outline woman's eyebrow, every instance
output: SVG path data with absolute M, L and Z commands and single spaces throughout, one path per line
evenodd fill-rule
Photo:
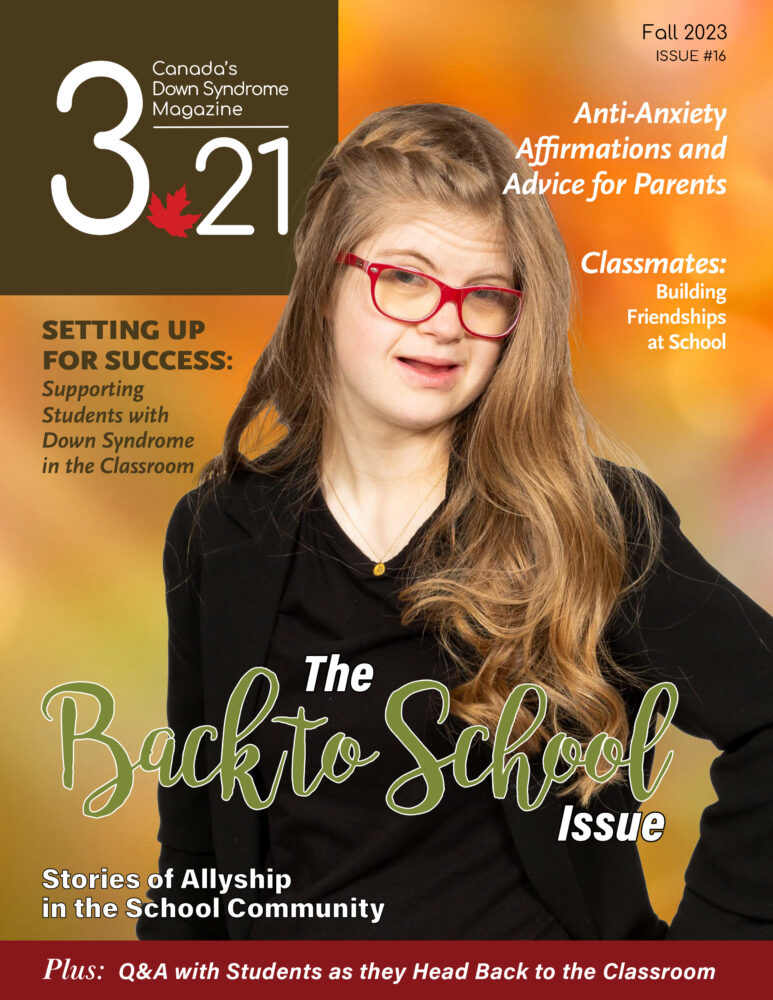
M 417 251 L 405 249 L 387 249 L 379 252 L 379 255 L 394 256 L 399 256 L 403 257 L 408 256 L 416 258 L 424 266 L 430 271 L 436 266 L 431 259 Z
M 414 257 L 430 273 L 434 273 L 436 266 L 434 262 L 418 251 L 405 249 L 386 249 L 378 252 L 378 256 L 389 256 Z M 463 287 L 483 283 L 496 282 L 510 288 L 511 277 L 499 272 L 492 271 L 473 276 L 466 281 Z

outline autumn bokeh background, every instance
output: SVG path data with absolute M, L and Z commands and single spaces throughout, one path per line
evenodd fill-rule
M 340 3 L 340 134 L 345 134 L 369 112 L 393 104 L 429 100 L 460 104 L 492 120 L 515 139 L 557 133 L 564 139 L 719 140 L 711 128 L 583 127 L 570 125 L 580 103 L 716 104 L 728 108 L 726 161 L 640 165 L 668 176 L 727 176 L 729 192 L 723 197 L 625 195 L 591 204 L 570 197 L 550 199 L 574 260 L 596 247 L 617 256 L 726 256 L 727 348 L 724 352 L 647 351 L 649 329 L 625 325 L 628 306 L 655 307 L 654 278 L 583 276 L 574 363 L 580 392 L 603 424 L 627 443 L 680 511 L 685 531 L 711 562 L 764 606 L 773 603 L 771 512 L 773 493 L 773 348 L 768 321 L 771 260 L 770 131 L 762 127 L 771 98 L 768 67 L 771 7 L 753 0 L 730 3 L 526 0 L 411 0 Z M 46 867 L 149 873 L 156 866 L 154 778 L 140 774 L 128 805 L 106 820 L 86 820 L 79 812 L 84 795 L 107 777 L 107 761 L 96 749 L 78 758 L 75 792 L 61 788 L 57 727 L 43 720 L 39 706 L 44 691 L 64 681 L 93 679 L 111 688 L 118 706 L 113 733 L 135 752 L 145 732 L 164 723 L 165 625 L 160 559 L 166 521 L 176 499 L 194 483 L 188 477 L 42 476 L 41 322 L 49 318 L 199 318 L 207 323 L 207 348 L 224 348 L 234 357 L 232 372 L 155 374 L 144 379 L 148 402 L 163 402 L 172 412 L 171 428 L 197 434 L 196 463 L 217 451 L 225 424 L 257 353 L 265 343 L 283 306 L 282 298 L 6 298 L 0 305 L 4 346 L 4 388 L 0 400 L 0 432 L 3 442 L 0 650 L 4 667 L 2 736 L 4 800 L 2 937 L 9 938 L 132 938 L 130 920 L 41 920 L 41 895 L 68 900 L 70 893 L 43 892 L 39 874 Z M 682 890 L 682 874 L 697 836 L 700 810 L 714 798 L 707 773 L 712 747 L 674 733 L 675 761 L 652 807 L 664 810 L 669 820 L 663 840 L 642 850 L 653 902 L 665 918 L 673 914 Z M 641 24 L 726 23 L 726 62 L 656 64 L 653 44 L 641 42 Z M 542 172 L 588 176 L 592 167 L 563 160 Z M 636 166 L 598 164 L 630 177 Z

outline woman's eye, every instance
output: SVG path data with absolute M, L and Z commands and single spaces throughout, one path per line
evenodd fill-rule
M 486 304 L 497 304 L 504 303 L 507 294 L 495 289 L 488 289 L 480 288 L 471 293 L 475 300 L 479 301 Z
M 404 285 L 415 285 L 422 284 L 424 281 L 423 277 L 413 272 L 396 269 L 391 269 L 384 273 L 391 280 Z

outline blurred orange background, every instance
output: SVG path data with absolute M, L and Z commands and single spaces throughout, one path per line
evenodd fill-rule
M 773 604 L 773 504 L 773 343 L 768 322 L 771 261 L 770 130 L 763 126 L 770 103 L 770 5 L 754 2 L 578 2 L 506 0 L 392 2 L 343 0 L 340 5 L 340 134 L 345 134 L 368 113 L 388 105 L 430 100 L 458 104 L 490 119 L 514 139 L 558 133 L 562 140 L 717 141 L 728 132 L 726 160 L 574 164 L 560 160 L 540 172 L 587 177 L 599 167 L 629 178 L 639 169 L 669 176 L 727 176 L 729 192 L 723 197 L 624 195 L 589 204 L 577 197 L 550 198 L 574 261 L 589 250 L 608 248 L 611 256 L 726 256 L 727 273 L 714 283 L 728 287 L 726 351 L 649 351 L 646 339 L 664 329 L 626 325 L 627 307 L 657 308 L 651 276 L 580 276 L 581 310 L 573 349 L 579 391 L 602 423 L 631 447 L 680 512 L 685 532 L 712 563 L 761 604 Z M 164 533 L 173 504 L 194 482 L 194 476 L 43 476 L 40 423 L 43 385 L 41 324 L 46 319 L 72 317 L 200 319 L 206 323 L 206 349 L 224 348 L 234 359 L 230 373 L 169 373 L 125 380 L 145 382 L 148 403 L 164 403 L 173 415 L 168 431 L 195 433 L 197 467 L 218 450 L 225 426 L 258 351 L 265 345 L 284 303 L 280 297 L 17 298 L 1 302 L 6 384 L 0 402 L 3 448 L 0 646 L 5 667 L 3 732 L 5 824 L 0 935 L 6 938 L 130 938 L 134 923 L 120 916 L 113 920 L 42 920 L 41 896 L 69 900 L 73 894 L 42 890 L 41 870 L 152 872 L 157 859 L 154 777 L 140 774 L 128 804 L 107 819 L 87 820 L 80 814 L 83 797 L 108 777 L 108 758 L 95 747 L 78 756 L 75 791 L 63 789 L 57 726 L 42 720 L 39 701 L 48 689 L 66 681 L 93 680 L 110 687 L 118 707 L 112 733 L 135 755 L 144 734 L 165 721 L 165 620 L 160 562 Z M 642 851 L 653 904 L 666 919 L 672 917 L 683 888 L 683 872 L 697 837 L 700 812 L 714 798 L 707 771 L 714 748 L 674 732 L 675 760 L 661 790 L 645 807 L 667 813 L 665 837 Z M 585 99 L 593 106 L 617 102 L 728 107 L 727 118 L 719 134 L 710 126 L 572 126 L 572 119 Z M 726 23 L 725 62 L 656 63 L 654 42 L 641 41 L 642 23 Z M 143 893 L 93 892 L 96 900 Z

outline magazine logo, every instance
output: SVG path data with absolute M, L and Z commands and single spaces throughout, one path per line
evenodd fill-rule
M 217 19 L 201 0 L 189 0 L 185 17 L 208 27 L 195 46 L 183 42 L 177 8 L 137 0 L 120 31 L 103 19 L 84 16 L 76 38 L 72 31 L 72 10 L 59 6 L 42 19 L 35 7 L 19 10 L 17 35 L 36 39 L 36 72 L 31 77 L 25 47 L 13 47 L 5 63 L 9 78 L 26 81 L 15 93 L 7 134 L 9 154 L 4 162 L 6 190 L 13 192 L 5 211 L 8 260 L 0 278 L 0 293 L 22 295 L 287 295 L 295 269 L 291 236 L 302 218 L 306 192 L 320 165 L 337 141 L 337 3 L 327 0 L 306 6 L 300 19 L 295 4 L 275 8 L 219 0 Z
M 127 204 L 113 216 L 94 217 L 80 211 L 70 198 L 66 176 L 57 173 L 51 180 L 51 194 L 59 215 L 74 229 L 90 235 L 112 235 L 123 231 L 136 222 L 144 210 L 150 191 L 150 179 L 147 164 L 138 149 L 125 140 L 140 120 L 143 109 L 142 91 L 137 78 L 123 66 L 111 61 L 95 60 L 80 65 L 68 73 L 62 82 L 57 95 L 57 109 L 64 114 L 72 110 L 74 94 L 85 81 L 100 78 L 116 81 L 123 90 L 127 105 L 124 117 L 114 128 L 94 133 L 93 144 L 98 149 L 113 153 L 123 159 L 131 173 L 132 189 Z M 249 180 L 253 169 L 250 150 L 239 140 L 222 136 L 210 140 L 201 147 L 195 160 L 195 169 L 200 172 L 206 170 L 208 158 L 215 149 L 230 149 L 236 153 L 240 162 L 240 173 L 195 230 L 202 235 L 253 235 L 255 230 L 252 224 L 222 224 L 215 221 Z M 152 224 L 176 236 L 187 236 L 186 230 L 198 220 L 200 216 L 181 217 L 181 209 L 188 205 L 184 185 L 172 196 L 168 195 L 166 208 L 154 193 L 148 206 Z M 277 152 L 277 234 L 286 235 L 288 230 L 288 141 L 285 136 L 258 145 L 258 155 Z

